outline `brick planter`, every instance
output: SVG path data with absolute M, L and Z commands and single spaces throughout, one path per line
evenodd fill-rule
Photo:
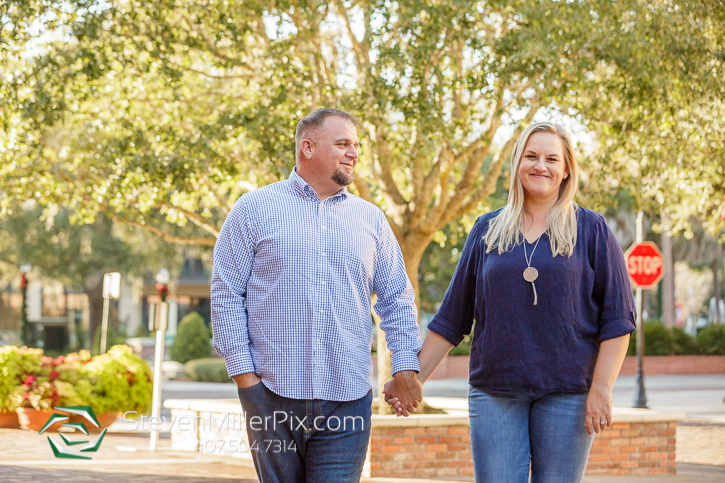
M 447 398 L 430 398 L 429 403 L 435 407 L 450 408 L 447 415 L 416 415 L 406 418 L 372 415 L 372 433 L 363 476 L 399 478 L 435 478 L 473 475 L 473 464 L 470 446 L 469 421 L 465 399 Z M 594 440 L 587 468 L 587 474 L 675 474 L 676 432 L 677 422 L 685 417 L 684 413 L 669 413 L 647 410 L 613 408 L 613 427 Z M 171 409 L 172 420 L 177 419 L 171 429 L 171 441 L 173 449 L 205 452 L 251 459 L 239 401 L 234 399 L 218 400 L 166 400 L 164 407 Z
M 424 415 L 401 418 L 394 416 L 380 416 L 374 415 L 372 423 L 372 435 L 365 468 L 369 461 L 369 473 L 363 473 L 373 477 L 388 477 L 411 478 L 438 477 L 465 475 L 473 475 L 473 464 L 470 444 L 469 421 L 467 416 L 454 416 Z
M 645 410 L 615 408 L 612 428 L 594 439 L 587 467 L 587 474 L 607 474 L 660 475 L 676 473 L 676 433 L 677 421 L 684 419 L 684 413 L 667 413 Z
M 725 356 L 674 355 L 676 356 L 645 356 L 643 362 L 644 371 L 646 375 L 677 375 L 700 374 L 725 374 Z M 627 356 L 625 360 L 619 375 L 635 375 L 637 364 L 636 356 Z
M 700 374 L 725 374 L 725 356 L 678 355 L 680 356 L 646 356 L 643 362 L 645 375 L 677 375 Z M 431 380 L 447 378 L 467 378 L 469 374 L 469 356 L 446 356 L 432 375 Z M 626 376 L 636 375 L 636 356 L 627 356 L 625 360 L 619 375 Z M 377 374 L 376 354 L 372 354 L 374 374 Z

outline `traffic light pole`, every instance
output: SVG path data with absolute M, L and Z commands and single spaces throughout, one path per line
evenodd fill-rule
M 638 287 L 636 290 L 636 299 L 637 321 L 636 329 L 637 333 L 636 347 L 637 359 L 637 368 L 635 382 L 635 388 L 633 406 L 635 408 L 647 408 L 647 401 L 644 384 L 643 360 L 644 350 L 644 322 L 643 318 L 644 306 L 643 289 Z M 642 243 L 643 239 L 643 212 L 639 210 L 636 221 L 636 244 Z

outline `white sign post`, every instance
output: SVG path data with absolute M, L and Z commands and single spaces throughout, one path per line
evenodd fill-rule
M 164 358 L 165 340 L 165 333 L 167 328 L 168 318 L 168 303 L 164 302 L 160 302 L 155 304 L 151 304 L 149 310 L 149 330 L 156 330 L 156 340 L 154 364 L 153 395 L 152 399 L 151 426 L 150 451 L 155 451 L 158 439 L 158 431 L 154 430 L 153 421 L 159 421 L 161 401 L 162 367 Z
M 105 273 L 103 281 L 103 293 L 104 303 L 103 307 L 102 330 L 100 346 L 100 354 L 106 353 L 107 349 L 107 342 L 109 318 L 110 299 L 118 299 L 120 296 L 121 278 L 121 274 L 117 272 L 113 272 L 109 273 Z

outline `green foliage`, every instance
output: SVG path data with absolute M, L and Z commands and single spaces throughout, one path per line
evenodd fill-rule
M 130 347 L 123 345 L 117 345 L 110 348 L 106 354 L 96 356 L 79 367 L 79 379 L 76 384 L 76 389 L 80 397 L 98 413 L 128 411 L 136 411 L 141 414 L 150 410 L 152 395 L 152 376 L 150 368 L 146 362 L 135 355 Z
M 680 328 L 666 329 L 659 321 L 646 321 L 645 326 L 645 355 L 725 355 L 725 325 L 717 324 L 709 325 L 698 331 L 697 337 L 692 337 Z M 627 355 L 636 355 L 636 331 L 631 337 Z
M 193 312 L 182 318 L 179 323 L 174 341 L 170 349 L 169 353 L 171 360 L 185 363 L 194 359 L 201 359 L 210 356 L 212 352 L 212 348 L 210 340 L 212 333 L 202 317 L 197 312 Z
M 90 405 L 96 413 L 124 411 L 136 411 L 143 413 L 149 410 L 152 396 L 151 372 L 147 363 L 136 356 L 128 346 L 117 345 L 111 348 L 106 354 L 92 357 L 89 351 L 85 350 L 54 358 L 44 356 L 42 349 L 31 349 L 8 346 L 0 348 L 0 410 L 11 411 L 18 407 L 34 408 L 40 410 L 62 405 Z
M 472 335 L 466 335 L 463 340 L 458 346 L 452 348 L 448 355 L 453 356 L 470 356 L 471 347 L 472 341 Z
M 707 355 L 725 355 L 725 325 L 719 324 L 711 324 L 700 330 L 697 335 L 697 341 L 700 347 L 702 354 Z
M 20 348 L 8 345 L 0 347 L 0 412 L 11 412 L 15 410 L 18 405 L 9 396 L 15 388 L 22 384 L 25 379 L 42 364 L 42 357 L 43 351 L 39 349 Z
M 681 328 L 677 327 L 670 330 L 674 341 L 674 346 L 675 354 L 682 355 L 697 355 L 700 351 L 700 347 L 696 338 L 691 336 Z
M 33 408 L 37 410 L 48 410 L 59 405 L 76 405 L 83 404 L 83 400 L 74 388 L 78 380 L 78 373 L 70 362 L 66 360 L 64 356 L 53 358 L 44 355 L 40 349 L 27 349 L 21 348 L 19 352 L 25 351 L 25 363 L 21 364 L 22 371 L 16 374 L 22 378 L 22 383 L 17 385 L 11 390 L 8 399 L 10 408 Z
M 185 363 L 184 368 L 185 374 L 194 381 L 203 382 L 216 382 L 221 383 L 230 381 L 224 360 L 220 358 L 204 358 L 191 360 Z
M 439 2 L 314 0 L 302 3 L 229 0 L 212 4 L 197 0 L 128 3 L 120 0 L 14 2 L 7 17 L 15 28 L 2 40 L 0 90 L 4 105 L 0 115 L 0 214 L 15 210 L 15 200 L 36 199 L 43 205 L 69 207 L 78 221 L 91 221 L 100 213 L 152 231 L 168 240 L 211 246 L 233 201 L 243 192 L 285 177 L 294 164 L 293 131 L 299 117 L 317 107 L 330 106 L 352 111 L 362 120 L 358 130 L 365 147 L 353 189 L 385 210 L 409 264 L 417 265 L 427 243 L 449 222 L 473 211 L 483 211 L 519 132 L 543 105 L 546 118 L 557 112 L 570 113 L 596 132 L 603 145 L 612 147 L 601 160 L 606 173 L 622 172 L 614 154 L 624 151 L 627 163 L 647 167 L 638 179 L 658 191 L 669 189 L 684 198 L 688 182 L 679 182 L 689 166 L 707 168 L 701 182 L 712 190 L 692 190 L 691 200 L 719 202 L 721 174 L 715 122 L 723 96 L 720 63 L 723 17 L 706 2 L 682 0 L 674 10 L 668 3 L 633 0 L 570 2 L 516 0 Z M 63 34 L 27 55 L 27 42 L 37 33 L 57 30 Z M 671 156 L 667 148 L 675 141 L 694 148 L 692 156 Z M 630 155 L 645 147 L 647 160 Z M 710 129 L 696 129 L 704 121 Z

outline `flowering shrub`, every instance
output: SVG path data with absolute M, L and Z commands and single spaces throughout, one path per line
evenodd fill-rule
M 55 406 L 80 405 L 84 403 L 74 389 L 73 382 L 78 378 L 75 370 L 66 365 L 64 356 L 60 356 L 54 359 L 46 356 L 40 356 L 40 365 L 33 368 L 25 376 L 21 384 L 13 388 L 9 396 L 11 407 L 33 408 L 37 410 L 49 410 Z
M 105 354 L 93 357 L 85 350 L 54 358 L 44 356 L 41 349 L 18 348 L 13 346 L 0 347 L 0 411 L 14 411 L 17 407 L 32 408 L 39 410 L 51 409 L 55 406 L 90 405 L 96 413 L 134 410 L 144 414 L 150 408 L 152 393 L 151 371 L 147 363 L 135 355 L 128 346 L 116 345 Z
M 14 400 L 11 400 L 11 394 L 17 386 L 24 383 L 27 377 L 37 368 L 42 364 L 42 350 L 38 349 L 30 349 L 26 347 L 19 348 L 15 346 L 2 346 L 0 349 L 0 412 L 11 412 L 15 410 L 17 406 Z
M 109 352 L 94 357 L 89 361 L 82 364 L 79 373 L 80 377 L 75 386 L 77 391 L 86 402 L 98 413 L 122 411 L 136 411 L 141 415 L 150 409 L 152 397 L 152 377 L 150 369 L 147 363 L 133 353 L 130 347 L 123 345 L 117 345 L 110 348 Z

